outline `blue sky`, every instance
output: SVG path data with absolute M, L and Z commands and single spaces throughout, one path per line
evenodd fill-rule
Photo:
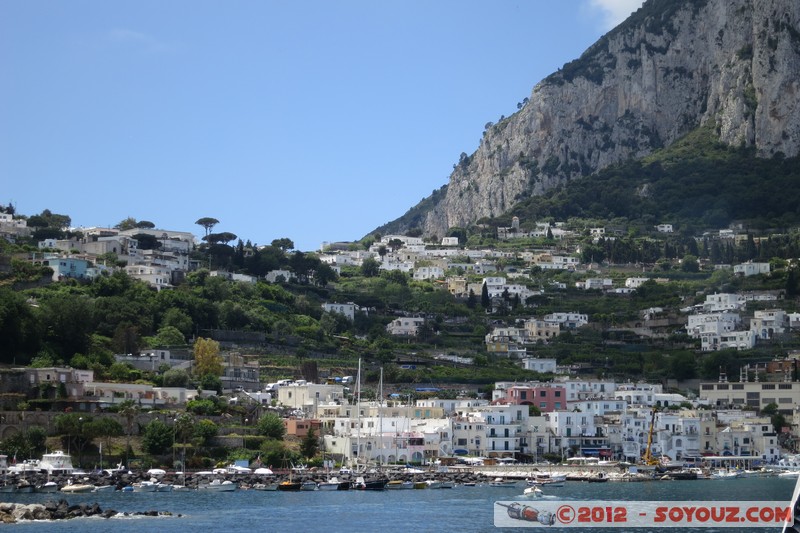
M 204 234 L 194 222 L 204 216 L 220 220 L 214 231 L 227 231 L 259 245 L 287 236 L 302 250 L 316 250 L 323 241 L 355 240 L 395 218 L 446 183 L 459 154 L 476 150 L 485 123 L 512 114 L 537 82 L 575 57 L 639 6 L 642 0 L 226 0 L 117 0 L 1 0 L 0 15 L 0 204 L 14 203 L 20 214 L 33 215 L 45 209 L 71 216 L 74 226 L 111 226 L 128 217 L 151 221 L 161 228 Z

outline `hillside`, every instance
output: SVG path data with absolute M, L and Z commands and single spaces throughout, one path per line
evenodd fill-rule
M 723 146 L 743 149 L 739 161 L 752 169 L 761 169 L 760 159 L 787 158 L 785 165 L 792 165 L 800 147 L 800 109 L 797 105 L 797 81 L 800 68 L 800 4 L 770 0 L 754 2 L 746 0 L 649 0 L 629 19 L 596 42 L 583 55 L 536 85 L 522 108 L 512 116 L 487 125 L 479 148 L 471 155 L 462 154 L 447 184 L 400 218 L 376 230 L 380 234 L 420 231 L 427 236 L 444 236 L 451 227 L 466 227 L 482 218 L 506 215 L 522 201 L 546 194 L 572 180 L 600 177 L 600 170 L 635 160 L 646 168 L 645 157 L 672 144 L 704 125 Z M 781 217 L 787 212 L 786 205 L 763 193 L 745 218 Z M 740 218 L 737 212 L 744 200 L 713 207 L 731 218 Z M 686 172 L 677 164 L 660 176 L 663 185 Z M 694 154 L 692 165 L 697 169 L 714 168 L 717 159 L 702 162 L 702 154 Z M 616 199 L 613 195 L 591 203 L 607 203 L 606 211 L 617 213 Z M 671 217 L 675 205 L 658 212 Z M 710 190 L 718 189 L 718 184 L 708 184 Z

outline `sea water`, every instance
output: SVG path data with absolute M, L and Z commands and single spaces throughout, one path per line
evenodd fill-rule
M 534 505 L 537 500 L 525 500 L 521 487 L 495 487 L 480 485 L 473 487 L 458 486 L 452 489 L 395 490 L 378 492 L 366 491 L 335 491 L 289 492 L 243 490 L 226 493 L 197 492 L 147 493 L 126 492 L 73 494 L 1 494 L 0 499 L 7 502 L 30 503 L 64 498 L 71 504 L 98 503 L 101 508 L 131 513 L 154 510 L 172 513 L 172 517 L 83 518 L 61 521 L 20 523 L 2 528 L 24 532 L 139 533 L 154 531 L 161 533 L 182 532 L 204 533 L 229 532 L 385 532 L 392 531 L 435 532 L 449 531 L 468 532 L 499 531 L 494 526 L 494 501 L 516 500 Z M 542 487 L 546 499 L 578 501 L 584 500 L 627 501 L 725 501 L 740 500 L 763 501 L 788 501 L 791 497 L 796 480 L 772 477 L 719 480 L 584 483 L 567 481 L 563 487 Z M 770 531 L 766 529 L 701 528 L 705 532 Z M 636 531 L 681 531 L 677 529 L 637 529 Z M 591 531 L 621 532 L 626 529 L 591 529 Z M 547 531 L 559 531 L 558 527 L 546 527 Z

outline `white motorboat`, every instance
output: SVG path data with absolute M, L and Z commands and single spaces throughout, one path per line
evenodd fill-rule
M 489 482 L 489 486 L 496 487 L 513 487 L 517 485 L 517 481 L 513 480 L 508 480 L 500 477 L 496 477 L 493 481 Z
M 345 481 L 341 481 L 336 477 L 332 477 L 326 481 L 318 483 L 319 490 L 335 491 L 336 490 L 349 490 L 350 486 L 350 483 Z
M 94 485 L 83 483 L 73 483 L 70 479 L 70 482 L 59 490 L 62 492 L 69 493 L 85 493 L 92 492 L 94 488 Z
M 302 491 L 314 491 L 318 489 L 318 486 L 316 482 L 312 481 L 304 481 L 306 482 L 302 482 L 300 489 Z
M 543 497 L 543 491 L 539 487 L 535 486 L 530 486 L 523 490 L 523 495 L 528 498 L 539 498 Z
M 36 492 L 41 493 L 51 493 L 58 492 L 58 484 L 53 481 L 48 481 L 41 485 L 36 487 Z
M 103 485 L 95 486 L 92 492 L 113 492 L 116 490 L 116 486 L 112 484 L 113 485 Z
M 71 460 L 71 456 L 65 453 L 61 450 L 55 450 L 54 452 L 45 454 L 39 462 L 39 468 L 45 471 L 49 474 L 61 473 L 70 474 L 74 472 L 74 469 Z
M 209 483 L 203 484 L 198 486 L 198 490 L 205 490 L 217 492 L 230 492 L 238 490 L 238 484 L 228 480 L 223 481 L 219 479 L 215 479 Z
M 142 481 L 133 484 L 133 492 L 157 492 L 158 483 L 153 481 Z

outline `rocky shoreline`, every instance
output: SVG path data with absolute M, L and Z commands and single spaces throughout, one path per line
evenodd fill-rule
M 153 479 L 147 472 L 117 472 L 113 473 L 103 472 L 78 475 L 52 475 L 48 478 L 45 474 L 37 473 L 24 476 L 9 475 L 6 480 L 6 484 L 19 485 L 22 481 L 37 488 L 41 486 L 48 480 L 57 483 L 59 490 L 71 483 L 101 486 L 114 485 L 117 491 L 137 483 Z M 184 485 L 188 488 L 194 489 L 215 479 L 236 481 L 242 489 L 265 483 L 279 483 L 290 478 L 289 472 L 277 471 L 274 475 L 240 474 L 220 474 L 206 475 L 195 473 L 178 474 L 170 472 L 155 477 L 162 483 L 176 485 Z M 386 471 L 362 474 L 333 474 L 341 481 L 355 481 L 357 477 L 362 476 L 366 479 L 385 479 L 409 481 L 420 481 L 434 479 L 440 481 L 449 481 L 459 484 L 485 482 L 492 479 L 481 473 L 467 472 L 433 472 L 411 473 Z M 322 482 L 329 478 L 324 471 L 309 471 L 291 474 L 292 480 L 301 482 L 306 481 Z
M 4 502 L 0 503 L 0 523 L 9 524 L 21 521 L 40 520 L 64 520 L 76 518 L 97 516 L 108 519 L 119 515 L 124 516 L 138 515 L 145 516 L 175 516 L 180 517 L 169 512 L 152 510 L 148 511 L 129 513 L 130 512 L 120 513 L 112 509 L 102 510 L 98 503 L 90 504 L 82 504 L 70 505 L 66 500 L 62 499 L 57 501 L 52 500 L 41 503 L 35 503 L 25 504 Z

